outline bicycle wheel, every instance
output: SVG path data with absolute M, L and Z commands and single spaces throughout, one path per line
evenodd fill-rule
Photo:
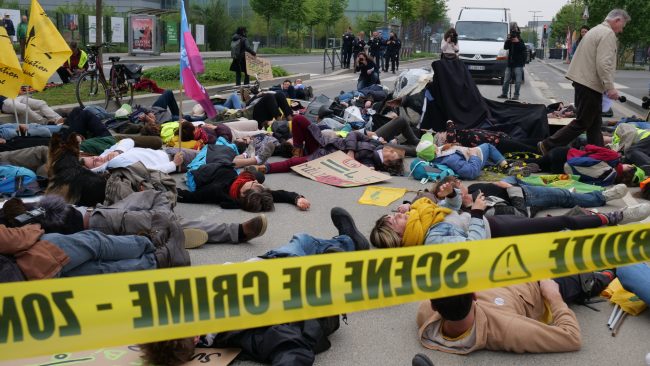
M 79 105 L 83 108 L 88 105 L 95 104 L 107 109 L 109 100 L 105 81 L 101 80 L 96 72 L 89 71 L 82 74 L 77 81 L 75 94 Z
M 128 81 L 123 68 L 113 67 L 111 70 L 110 87 L 110 91 L 111 95 L 110 99 L 114 99 L 119 109 L 123 103 L 132 104 L 133 98 L 134 89 L 134 85 Z
M 127 82 L 125 82 L 116 87 L 112 88 L 113 92 L 113 98 L 117 104 L 118 107 L 125 103 L 131 105 L 133 101 L 134 89 L 134 84 Z

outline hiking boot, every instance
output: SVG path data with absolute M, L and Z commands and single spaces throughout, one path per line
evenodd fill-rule
M 201 246 L 208 241 L 208 235 L 206 231 L 200 229 L 192 228 L 184 228 L 183 231 L 185 240 L 184 243 L 184 247 L 187 249 L 193 249 Z
M 262 214 L 240 224 L 239 231 L 239 242 L 246 242 L 252 239 L 260 236 L 264 234 L 267 228 L 267 224 L 268 224 L 266 216 Z
M 434 366 L 434 365 L 430 358 L 424 354 L 420 353 L 418 353 L 413 357 L 412 362 L 412 366 Z
M 351 215 L 345 210 L 339 207 L 335 207 L 331 209 L 331 218 L 334 225 L 338 230 L 339 235 L 346 235 L 350 237 L 354 243 L 355 247 L 355 250 L 368 250 L 370 246 L 368 241 L 365 237 L 357 228 Z
M 502 99 L 507 99 L 507 95 L 503 94 L 502 94 L 498 96 L 497 97 L 497 98 Z
M 154 253 L 157 266 L 157 268 L 170 268 L 172 267 L 169 253 L 169 249 L 167 247 L 163 246 L 164 247 L 157 248 Z
M 269 142 L 265 144 L 264 144 L 261 149 L 257 157 L 260 164 L 264 164 L 273 154 L 275 148 L 275 144 L 273 142 Z
M 607 203 L 608 202 L 612 200 L 619 199 L 621 199 L 627 194 L 628 190 L 627 186 L 624 184 L 618 184 L 608 189 L 603 191 L 602 193 Z
M 190 266 L 191 263 L 188 251 L 185 248 L 185 240 L 184 233 L 180 225 L 176 219 L 170 220 L 168 217 L 169 223 L 168 229 L 169 235 L 164 245 L 169 250 L 170 263 L 172 267 Z

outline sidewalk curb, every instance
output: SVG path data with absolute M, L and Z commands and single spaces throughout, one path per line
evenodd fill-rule
M 351 68 L 349 69 L 340 69 L 327 73 L 323 74 L 319 74 L 318 76 L 312 78 L 312 80 L 316 80 L 327 77 L 335 76 L 347 73 L 354 73 L 353 69 Z M 426 60 L 426 58 L 417 58 L 419 59 L 415 59 L 404 61 L 400 61 L 400 66 L 403 65 L 407 65 L 411 63 L 414 63 L 419 61 Z
M 260 81 L 260 85 L 264 88 L 267 88 L 280 82 L 288 78 L 300 78 L 304 80 L 310 80 L 310 73 L 306 73 L 304 74 L 296 74 Z M 220 92 L 234 90 L 236 85 L 233 82 L 228 84 L 223 84 L 211 86 L 205 88 L 208 94 L 217 94 Z M 133 99 L 133 104 L 137 104 L 137 101 L 149 98 L 156 98 L 161 94 L 152 93 L 147 94 L 135 95 Z M 76 107 L 79 103 L 74 103 L 70 104 L 51 106 L 54 109 L 67 109 Z M 176 98 L 180 94 L 180 90 L 175 89 L 173 92 Z M 108 104 L 110 109 L 116 105 L 112 102 Z M 100 103 L 87 103 L 90 105 Z M 13 118 L 13 115 L 6 115 L 9 116 Z M 0 118 L 4 116 L 3 113 Z
M 619 94 L 626 97 L 626 103 L 632 104 L 633 105 L 638 108 L 643 110 L 642 104 L 642 100 L 638 98 L 621 91 L 619 91 Z M 544 60 L 544 61 L 540 60 L 541 62 L 550 67 L 565 74 L 568 71 L 561 67 L 554 64 L 548 62 Z

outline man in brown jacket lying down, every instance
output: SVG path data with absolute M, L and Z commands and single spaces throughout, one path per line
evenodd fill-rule
M 581 346 L 581 337 L 580 328 L 574 313 L 568 306 L 566 302 L 579 302 L 600 293 L 615 276 L 612 270 L 529 283 L 422 302 L 418 310 L 417 319 L 420 341 L 424 347 L 449 353 L 464 354 L 483 349 L 521 353 L 566 352 L 579 350 Z

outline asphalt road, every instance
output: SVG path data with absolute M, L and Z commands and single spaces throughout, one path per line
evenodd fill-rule
M 607 303 L 596 304 L 597 312 L 581 306 L 571 306 L 577 315 L 583 334 L 582 351 L 560 354 L 522 355 L 484 351 L 467 356 L 459 356 L 426 350 L 418 342 L 415 321 L 417 302 L 347 315 L 350 321 L 330 337 L 332 349 L 317 356 L 315 365 L 409 365 L 414 354 L 421 352 L 428 354 L 437 365 L 641 365 L 650 347 L 648 341 L 650 337 L 650 311 L 628 319 L 614 339 L 607 330 L 606 322 L 613 307 Z M 318 237 L 329 238 L 337 234 L 329 218 L 330 209 L 335 206 L 345 207 L 357 220 L 357 225 L 367 236 L 377 218 L 391 209 L 357 204 L 365 188 L 337 188 L 313 182 L 292 173 L 266 176 L 268 187 L 299 192 L 311 201 L 311 209 L 306 212 L 299 211 L 293 206 L 278 204 L 274 212 L 268 213 L 269 227 L 265 235 L 246 244 L 230 245 L 208 245 L 190 252 L 193 265 L 199 265 L 243 261 L 286 243 L 294 233 L 305 232 Z M 521 92 L 523 102 L 549 103 L 548 95 L 572 102 L 572 90 L 564 89 L 559 83 L 564 82 L 561 74 L 540 62 L 534 62 L 526 67 L 526 82 Z M 239 222 L 252 218 L 254 214 L 236 210 L 223 210 L 217 206 L 205 204 L 179 204 L 176 210 L 181 216 L 223 222 Z M 335 96 L 341 90 L 351 90 L 356 84 L 356 78 L 351 74 L 333 76 L 319 76 L 307 82 L 314 87 L 314 93 Z M 403 177 L 394 177 L 384 185 L 414 190 L 426 188 L 414 180 Z M 636 193 L 599 210 L 608 211 L 641 201 Z M 480 84 L 479 88 L 484 96 L 495 97 L 499 94 L 499 85 Z M 392 74 L 382 75 L 382 80 L 392 86 Z M 428 66 L 430 59 L 407 66 L 412 67 Z M 255 365 L 249 362 L 236 362 L 235 365 Z M 563 210 L 554 210 L 549 213 L 558 214 Z M 287 60 L 286 65 L 299 62 Z M 404 199 L 411 199 L 412 195 L 407 194 Z

